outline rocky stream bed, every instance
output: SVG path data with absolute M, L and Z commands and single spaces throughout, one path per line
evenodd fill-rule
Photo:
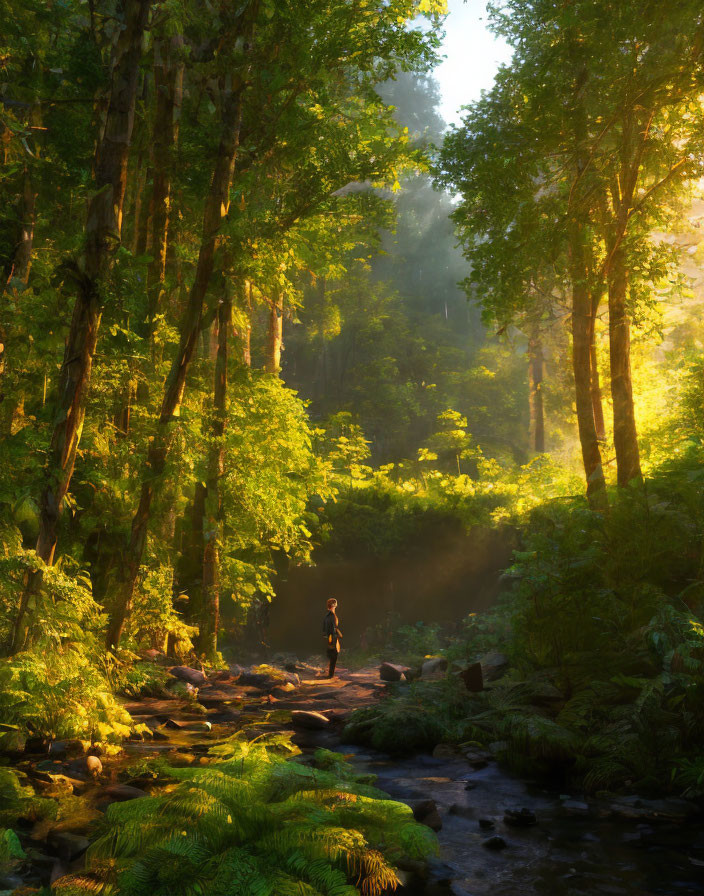
M 126 705 L 135 720 L 147 724 L 153 736 L 129 741 L 118 756 L 83 755 L 79 744 L 69 742 L 46 745 L 28 743 L 24 753 L 11 758 L 39 795 L 62 800 L 61 819 L 26 822 L 18 829 L 28 860 L 13 874 L 0 881 L 0 891 L 19 895 L 82 868 L 92 824 L 112 801 L 140 798 L 156 786 L 154 777 L 140 760 L 162 755 L 177 764 L 198 763 L 215 742 L 241 729 L 253 737 L 267 730 L 291 731 L 304 756 L 320 745 L 344 753 L 362 771 L 377 774 L 379 788 L 412 807 L 417 818 L 437 830 L 441 856 L 424 867 L 410 865 L 402 870 L 405 893 L 427 896 L 584 896 L 648 896 L 704 893 L 704 820 L 695 805 L 681 800 L 648 800 L 631 797 L 606 802 L 582 799 L 578 794 L 555 794 L 509 774 L 486 753 L 440 745 L 433 753 L 400 760 L 341 742 L 345 718 L 355 709 L 384 697 L 389 685 L 380 679 L 377 667 L 342 673 L 333 682 L 316 677 L 315 667 L 305 665 L 282 682 L 238 669 L 206 677 L 195 670 L 177 671 L 188 687 L 197 687 L 197 698 L 142 699 Z

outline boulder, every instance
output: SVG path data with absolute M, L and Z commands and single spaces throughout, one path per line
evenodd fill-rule
M 465 669 L 458 673 L 458 677 L 463 681 L 467 690 L 471 692 L 476 693 L 483 691 L 484 685 L 482 667 L 481 663 L 477 662 L 472 664 Z
M 92 777 L 97 777 L 102 774 L 103 768 L 101 760 L 96 756 L 90 755 L 85 758 L 85 768 Z
M 431 657 L 423 662 L 421 669 L 421 677 L 426 678 L 438 675 L 443 673 L 447 670 L 448 662 L 445 657 Z
M 493 836 L 484 841 L 483 841 L 482 845 L 486 848 L 493 851 L 501 850 L 507 847 L 508 844 L 506 842 L 503 838 L 497 835 L 498 836 Z
M 143 797 L 146 797 L 146 793 L 138 788 L 127 784 L 114 784 L 106 787 L 103 792 L 111 801 L 116 802 L 126 801 Z
M 196 696 L 198 692 L 198 687 L 180 679 L 173 678 L 166 682 L 165 688 L 172 697 L 183 699 L 190 699 Z
M 222 669 L 220 670 L 216 670 L 210 673 L 208 677 L 211 681 L 221 682 L 225 681 L 229 681 L 233 678 L 231 671 L 228 669 Z
M 254 687 L 263 690 L 268 690 L 280 684 L 281 682 L 267 673 L 244 670 L 238 678 L 238 684 Z
M 481 657 L 479 661 L 482 667 L 483 679 L 489 682 L 497 680 L 505 673 L 508 668 L 509 664 L 508 658 L 502 653 L 494 651 L 488 653 Z
M 326 728 L 330 725 L 330 720 L 322 714 L 314 711 L 294 710 L 291 715 L 291 720 L 294 727 L 310 730 L 321 730 Z
M 467 762 L 476 770 L 480 770 L 487 767 L 492 755 L 478 748 L 469 748 L 464 751 L 464 756 Z
M 400 681 L 410 669 L 406 666 L 395 664 L 388 662 L 382 662 L 379 668 L 380 680 L 392 682 Z
M 168 718 L 163 727 L 173 730 L 180 730 L 188 728 L 189 724 L 188 722 L 181 720 L 174 719 Z
M 495 823 L 493 820 L 485 818 L 479 818 L 478 822 L 480 829 L 485 830 L 491 830 L 495 828 Z
M 169 671 L 174 677 L 195 687 L 199 687 L 203 685 L 207 682 L 207 678 L 202 671 L 185 666 L 174 666 Z
M 408 801 L 408 804 L 412 811 L 416 821 L 429 827 L 433 830 L 437 832 L 442 829 L 442 822 L 435 799 L 423 799 Z
M 67 756 L 71 757 L 82 756 L 85 752 L 85 747 L 82 741 L 76 739 L 72 740 L 59 740 L 51 742 L 48 749 L 49 755 L 54 758 Z

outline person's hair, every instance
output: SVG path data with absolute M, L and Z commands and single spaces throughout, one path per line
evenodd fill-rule
M 327 608 L 330 609 L 335 605 L 337 604 L 337 600 L 336 599 L 331 597 L 327 601 Z

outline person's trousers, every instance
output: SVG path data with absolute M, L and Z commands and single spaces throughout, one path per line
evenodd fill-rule
M 327 648 L 327 654 L 329 661 L 328 677 L 331 678 L 334 676 L 337 661 L 339 654 L 337 650 L 333 648 Z

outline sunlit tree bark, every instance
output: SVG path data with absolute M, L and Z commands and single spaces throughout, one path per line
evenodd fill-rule
M 281 367 L 281 355 L 283 343 L 283 296 L 282 292 L 276 292 L 270 302 L 270 307 L 267 332 L 267 342 L 265 368 L 268 373 L 279 374 Z

